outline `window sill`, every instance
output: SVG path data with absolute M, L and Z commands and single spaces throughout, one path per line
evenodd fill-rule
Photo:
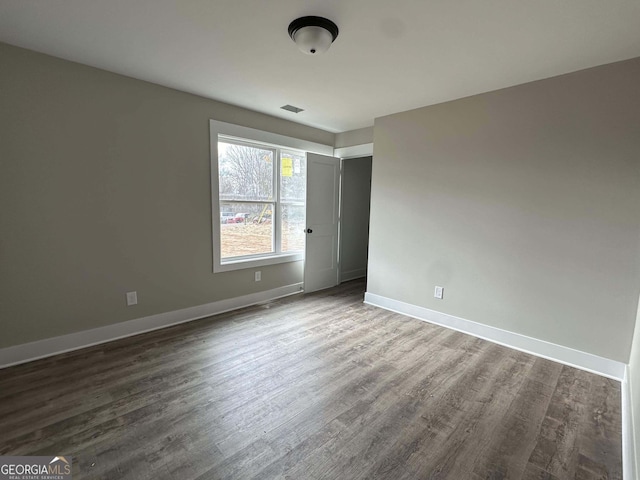
M 218 273 L 267 266 L 276 264 L 300 261 L 304 260 L 304 255 L 301 253 L 286 253 L 288 254 L 283 254 L 254 258 L 241 259 L 222 262 L 224 263 L 214 262 L 214 273 Z

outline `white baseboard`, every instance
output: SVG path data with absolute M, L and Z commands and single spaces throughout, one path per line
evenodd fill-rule
M 637 478 L 636 473 L 635 442 L 633 424 L 633 413 L 631 399 L 631 386 L 628 374 L 628 366 L 623 363 L 566 347 L 468 320 L 367 292 L 365 296 L 365 303 L 424 321 L 442 326 L 499 344 L 557 362 L 617 380 L 621 382 L 622 444 L 623 476 L 624 480 L 633 480 Z
M 302 282 L 273 289 L 187 308 L 144 317 L 101 327 L 0 349 L 0 368 L 3 368 L 103 343 L 195 320 L 302 292 Z
M 344 282 L 361 278 L 366 276 L 366 268 L 361 268 L 363 269 L 349 270 L 351 271 L 341 272 L 340 278 L 341 282 Z
M 629 374 L 629 367 L 626 365 L 624 379 L 621 383 L 621 403 L 622 425 L 622 446 L 623 476 L 624 480 L 635 480 L 637 476 L 635 445 L 637 439 L 635 438 L 633 424 L 634 414 L 632 406 L 631 387 L 632 389 L 631 380 Z
M 624 378 L 626 364 L 616 361 L 545 341 L 475 322 L 436 311 L 367 292 L 365 296 L 365 303 L 459 331 L 521 351 L 620 381 Z

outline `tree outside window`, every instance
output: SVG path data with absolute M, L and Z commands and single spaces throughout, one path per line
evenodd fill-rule
M 261 257 L 300 252 L 304 250 L 306 179 L 306 160 L 304 152 L 270 146 L 242 140 L 227 138 L 220 136 L 218 140 L 218 159 L 221 255 L 222 261 Z

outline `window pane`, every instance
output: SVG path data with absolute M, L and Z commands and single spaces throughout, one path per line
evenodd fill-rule
M 306 193 L 306 158 L 304 154 L 299 152 L 282 150 L 281 153 L 281 200 L 285 201 L 304 202 Z
M 268 254 L 274 252 L 273 230 L 272 215 L 274 204 L 238 203 L 221 202 L 220 222 L 221 236 L 221 258 L 225 259 L 248 255 Z
M 219 190 L 221 200 L 273 200 L 273 173 L 274 151 L 257 147 L 241 145 L 219 141 L 218 146 Z
M 300 252 L 304 250 L 305 235 L 304 231 L 305 227 L 305 207 L 301 205 L 282 205 L 282 252 Z

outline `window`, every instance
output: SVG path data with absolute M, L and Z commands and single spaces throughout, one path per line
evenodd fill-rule
M 303 260 L 305 243 L 306 161 L 306 151 L 328 155 L 334 153 L 331 146 L 218 121 L 210 120 L 213 254 L 213 272 L 220 272 Z
M 276 147 L 223 136 L 218 137 L 218 174 L 220 217 L 221 262 L 285 254 L 301 254 L 304 250 L 304 232 L 306 173 L 306 160 L 304 152 Z

